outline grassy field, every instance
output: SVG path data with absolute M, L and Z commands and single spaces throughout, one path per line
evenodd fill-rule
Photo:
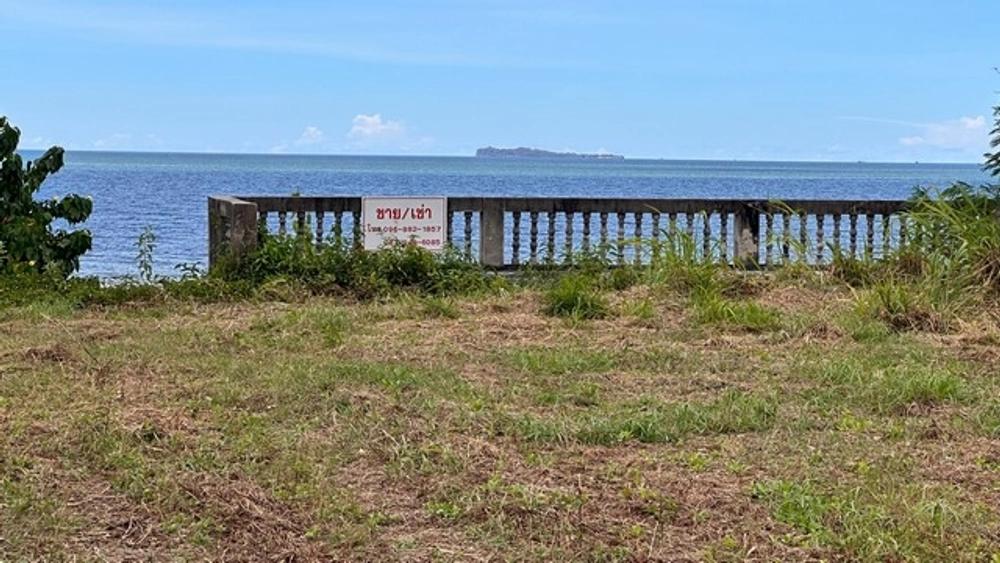
M 994 307 L 982 307 L 926 331 L 869 313 L 864 294 L 822 274 L 802 276 L 741 275 L 723 298 L 657 283 L 597 293 L 567 314 L 558 291 L 513 287 L 465 298 L 406 296 L 361 302 L 326 297 L 205 304 L 170 298 L 81 309 L 52 298 L 0 310 L 0 560 L 126 560 L 715 561 L 832 560 L 899 561 L 1000 561 L 1000 383 L 997 378 L 1000 331 Z

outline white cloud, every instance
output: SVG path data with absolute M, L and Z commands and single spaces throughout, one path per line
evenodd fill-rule
M 839 119 L 883 124 L 911 129 L 910 134 L 897 137 L 898 145 L 906 148 L 906 158 L 911 158 L 915 155 L 928 155 L 952 158 L 959 153 L 965 157 L 978 158 L 988 147 L 988 133 L 989 127 L 983 115 L 972 117 L 965 116 L 955 119 L 932 122 L 915 122 L 891 119 L 854 116 L 844 116 Z
M 300 146 L 307 145 L 314 145 L 323 142 L 325 139 L 325 135 L 321 129 L 315 126 L 310 125 L 305 128 L 298 140 L 295 141 L 295 144 Z
M 985 117 L 980 115 L 976 117 L 964 117 L 954 120 L 918 125 L 922 130 L 920 134 L 902 137 L 898 140 L 902 145 L 911 147 L 918 146 L 926 146 L 943 149 L 956 150 L 985 150 L 988 140 L 988 132 Z
M 358 144 L 371 144 L 379 142 L 398 140 L 405 136 L 406 128 L 400 121 L 387 120 L 383 121 L 381 114 L 357 114 L 352 121 L 352 126 L 347 135 L 348 139 Z

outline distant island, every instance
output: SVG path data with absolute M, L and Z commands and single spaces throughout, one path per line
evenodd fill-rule
M 521 147 L 509 149 L 491 147 L 479 148 L 476 152 L 476 157 L 493 158 L 557 158 L 580 159 L 611 160 L 623 160 L 624 156 L 615 154 L 603 153 L 595 154 L 591 153 L 557 152 L 531 148 Z

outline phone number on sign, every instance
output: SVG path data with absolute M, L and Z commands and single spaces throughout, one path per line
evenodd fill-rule
M 439 233 L 443 230 L 441 226 L 424 226 L 420 227 L 416 226 L 389 226 L 367 225 L 367 232 L 378 233 L 405 234 L 430 233 Z

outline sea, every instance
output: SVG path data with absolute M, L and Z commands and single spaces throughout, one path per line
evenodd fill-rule
M 46 181 L 37 197 L 50 198 L 72 193 L 93 197 L 95 211 L 81 227 L 93 232 L 93 249 L 82 258 L 79 274 L 109 279 L 137 274 L 138 239 L 148 228 L 155 237 L 153 264 L 155 276 L 178 276 L 186 269 L 207 265 L 207 199 L 209 195 L 400 196 L 466 196 L 643 198 L 892 200 L 908 198 L 916 187 L 941 189 L 959 181 L 975 185 L 992 181 L 978 164 L 704 161 L 682 160 L 596 160 L 553 158 L 502 159 L 467 157 L 199 154 L 66 151 L 64 168 Z M 24 159 L 38 158 L 39 152 L 22 151 Z

